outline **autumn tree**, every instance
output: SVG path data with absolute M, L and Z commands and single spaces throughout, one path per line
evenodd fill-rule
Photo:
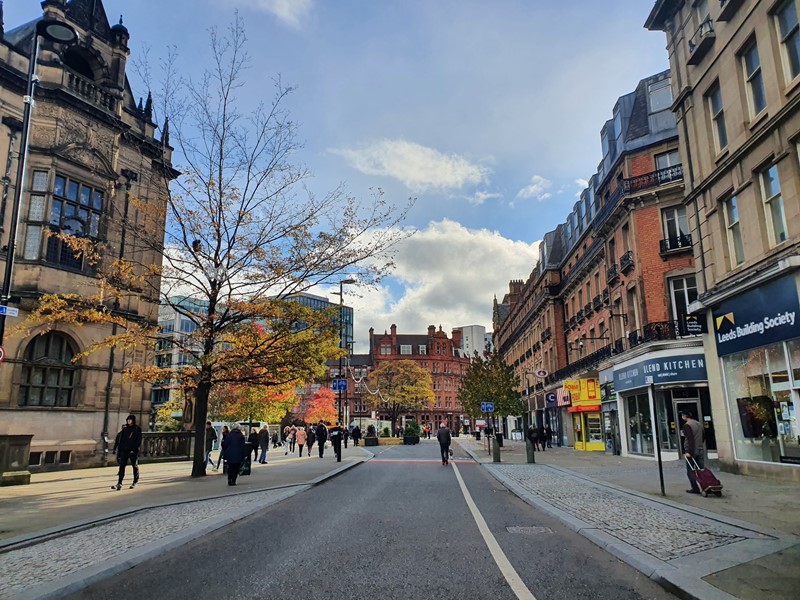
M 321 387 L 314 395 L 307 409 L 303 415 L 303 420 L 307 423 L 316 423 L 320 421 L 328 423 L 334 423 L 337 419 L 337 411 L 335 402 L 336 398 L 334 392 L 329 388 L 325 387 Z
M 285 106 L 294 90 L 276 79 L 274 97 L 262 104 L 254 103 L 246 85 L 249 65 L 243 21 L 238 16 L 226 32 L 210 31 L 210 67 L 198 81 L 176 77 L 183 70 L 172 53 L 164 63 L 162 91 L 153 105 L 169 120 L 169 131 L 162 131 L 162 146 L 174 144 L 176 171 L 161 173 L 166 181 L 178 176 L 157 201 L 131 197 L 123 213 L 110 216 L 109 223 L 128 251 L 115 255 L 102 242 L 60 234 L 78 253 L 91 254 L 98 273 L 97 294 L 46 295 L 21 328 L 27 332 L 47 330 L 64 320 L 77 325 L 113 324 L 112 334 L 89 347 L 84 354 L 103 348 L 136 350 L 136 360 L 125 366 L 127 377 L 151 381 L 177 380 L 191 393 L 186 410 L 193 415 L 196 434 L 192 476 L 205 476 L 204 431 L 212 390 L 231 385 L 265 389 L 301 386 L 323 375 L 326 361 L 340 355 L 337 326 L 329 314 L 314 312 L 291 301 L 291 295 L 355 276 L 361 285 L 372 285 L 390 272 L 395 245 L 411 234 L 401 226 L 408 207 L 389 204 L 378 189 L 362 201 L 340 187 L 318 195 L 305 186 L 310 171 L 293 161 L 299 147 L 297 127 Z M 165 337 L 156 324 L 125 308 L 131 295 L 148 298 L 189 320 L 194 331 Z M 159 342 L 188 356 L 186 365 L 166 371 L 152 367 L 152 351 Z
M 462 380 L 459 392 L 459 400 L 466 413 L 473 419 L 480 417 L 482 413 L 481 404 L 485 402 L 493 402 L 495 406 L 493 416 L 510 416 L 523 414 L 525 407 L 519 392 L 520 381 L 511 367 L 503 362 L 498 353 L 487 353 L 482 357 L 476 354 L 472 357 L 469 367 Z
M 433 391 L 432 377 L 429 372 L 412 361 L 407 360 L 383 362 L 378 368 L 371 371 L 367 378 L 367 385 L 369 393 L 367 401 L 371 408 L 388 414 L 394 432 L 398 418 L 406 412 L 414 412 L 426 410 L 432 407 L 435 401 L 435 395 Z
M 229 388 L 222 399 L 216 391 L 212 391 L 210 398 L 210 413 L 213 408 L 219 420 L 228 421 L 256 421 L 272 423 L 279 423 L 287 413 L 293 409 L 298 402 L 293 389 L 284 390 L 255 387 L 238 386 Z

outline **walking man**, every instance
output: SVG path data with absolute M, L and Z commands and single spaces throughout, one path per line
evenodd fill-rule
M 352 431 L 352 438 L 355 446 L 359 446 L 359 441 L 361 437 L 361 431 L 359 426 L 355 425 Z
M 441 454 L 442 462 L 443 465 L 449 465 L 449 455 L 451 440 L 451 433 L 445 422 L 442 422 L 437 433 L 437 438 L 439 442 Z
M 206 422 L 205 438 L 206 454 L 206 461 L 207 465 L 211 465 L 213 467 L 214 463 L 211 457 L 211 452 L 213 448 L 214 443 L 218 438 L 217 433 L 210 420 Z
M 270 441 L 270 433 L 266 424 L 263 424 L 261 428 L 258 433 L 258 441 L 261 451 L 258 463 L 262 464 L 267 464 L 266 459 Z
M 307 456 L 310 457 L 311 455 L 312 448 L 316 440 L 315 427 L 312 425 L 307 427 L 307 431 L 308 435 L 307 439 L 308 443 L 307 448 Z
M 142 439 L 142 432 L 140 427 L 136 425 L 136 416 L 132 414 L 126 418 L 126 424 L 122 429 L 119 435 L 119 443 L 117 449 L 117 455 L 119 464 L 118 483 L 111 488 L 120 491 L 125 474 L 126 466 L 130 461 L 133 471 L 133 482 L 130 486 L 130 490 L 134 488 L 138 482 L 139 477 L 138 454 Z
M 342 428 L 339 421 L 336 421 L 335 426 L 330 428 L 328 433 L 330 437 L 337 462 L 341 462 L 342 443 L 343 433 Z
M 695 479 L 694 472 L 688 460 L 693 460 L 701 470 L 705 467 L 704 460 L 705 455 L 704 448 L 704 432 L 702 424 L 695 420 L 689 412 L 682 412 L 681 417 L 684 422 L 682 429 L 684 440 L 684 455 L 687 460 L 686 463 L 687 476 L 691 485 L 691 489 L 687 490 L 687 493 L 699 494 L 700 490 Z
M 228 486 L 235 486 L 240 469 L 246 458 L 249 458 L 249 453 L 245 447 L 245 437 L 241 430 L 241 426 L 237 423 L 225 438 L 222 443 L 223 452 L 228 466 Z
M 325 446 L 325 443 L 328 437 L 328 431 L 321 419 L 317 426 L 316 431 L 316 441 L 318 445 L 319 453 L 319 457 L 323 458 Z

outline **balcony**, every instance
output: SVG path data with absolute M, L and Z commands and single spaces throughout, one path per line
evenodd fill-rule
M 633 193 L 661 186 L 670 183 L 683 180 L 683 169 L 681 164 L 679 164 L 623 180 L 623 186 L 626 193 Z
M 712 21 L 710 18 L 700 24 L 700 25 L 688 43 L 689 47 L 689 57 L 687 63 L 691 65 L 697 65 L 708 52 L 713 45 L 716 38 Z
M 629 250 L 623 254 L 620 259 L 620 269 L 623 274 L 632 269 L 634 265 L 632 256 L 632 252 L 633 251 Z
M 547 384 L 565 379 L 585 372 L 596 367 L 601 362 L 612 355 L 611 346 L 606 346 L 586 356 L 582 357 L 563 368 L 558 370 L 544 382 Z
M 113 95 L 103 88 L 97 85 L 88 79 L 78 74 L 64 69 L 62 76 L 62 85 L 72 92 L 72 93 L 96 107 L 100 108 L 112 113 L 116 111 L 117 100 Z
M 625 351 L 625 342 L 624 338 L 616 339 L 611 348 L 611 354 L 619 354 Z
M 569 323 L 570 328 L 574 328 L 576 327 L 578 323 L 577 318 L 578 317 L 574 316 L 570 318 Z
M 629 348 L 632 348 L 643 343 L 654 341 L 667 340 L 676 340 L 679 336 L 678 325 L 678 321 L 666 321 L 662 322 L 656 322 L 650 323 L 644 326 L 641 331 L 636 331 L 629 334 Z
M 602 294 L 602 299 L 604 304 L 608 304 L 610 301 L 610 293 L 608 289 L 605 289 Z
M 603 302 L 602 298 L 600 294 L 599 294 L 594 297 L 594 298 L 592 302 L 592 306 L 595 311 L 599 311 L 602 308 Z
M 594 218 L 595 227 L 601 227 L 618 205 L 625 192 L 624 185 L 619 185 L 612 195 L 607 199 L 605 203 L 600 209 Z
M 593 311 L 592 303 L 588 301 L 584 307 L 584 313 L 587 318 Z
M 691 250 L 692 246 L 692 238 L 690 234 L 682 234 L 677 237 L 671 237 L 660 240 L 660 253 L 662 256 L 669 253 L 681 252 Z
M 614 264 L 607 269 L 607 283 L 609 284 L 616 280 L 619 276 L 618 268 L 616 264 Z
M 718 21 L 722 22 L 731 21 L 736 12 L 741 6 L 745 0 L 720 0 L 720 12 L 717 18 Z
M 582 309 L 577 312 L 577 319 L 578 323 L 582 323 L 585 319 L 584 310 Z
M 547 329 L 543 331 L 540 337 L 541 342 L 544 342 L 552 337 L 552 331 L 550 327 L 547 328 Z

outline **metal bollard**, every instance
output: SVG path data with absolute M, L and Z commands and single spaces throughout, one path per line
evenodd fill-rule
M 527 463 L 535 464 L 535 453 L 533 445 L 530 439 L 526 437 L 526 443 Z
M 496 438 L 492 438 L 492 452 L 493 462 L 497 463 L 501 462 L 500 451 L 500 447 L 498 442 Z

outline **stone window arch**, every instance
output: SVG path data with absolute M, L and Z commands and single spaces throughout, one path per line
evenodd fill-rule
M 75 396 L 77 369 L 72 360 L 76 354 L 75 344 L 61 332 L 50 332 L 32 339 L 25 350 L 19 388 L 19 406 L 70 407 L 75 405 Z
M 68 68 L 82 76 L 92 81 L 96 81 L 102 69 L 97 60 L 89 50 L 79 46 L 70 46 L 63 55 L 62 61 Z

